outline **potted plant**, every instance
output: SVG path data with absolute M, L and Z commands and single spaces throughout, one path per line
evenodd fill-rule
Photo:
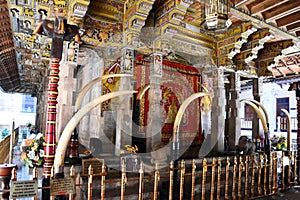
M 42 133 L 38 133 L 37 135 L 33 134 L 27 139 L 23 141 L 20 147 L 22 153 L 21 156 L 21 161 L 25 161 L 25 165 L 31 167 L 38 166 L 42 166 L 44 162 L 44 146 L 45 138 Z

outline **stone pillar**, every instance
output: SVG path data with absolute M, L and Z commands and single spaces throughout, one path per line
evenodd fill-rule
M 65 62 L 60 64 L 62 65 L 61 66 L 59 74 L 60 80 L 58 89 L 58 93 L 63 95 L 58 95 L 57 102 L 58 100 L 57 109 L 57 128 L 56 137 L 59 138 L 66 125 L 72 117 L 73 115 L 74 109 L 72 103 L 73 105 L 73 93 L 75 92 L 76 88 L 76 80 L 74 77 L 74 69 L 76 65 L 69 64 Z
M 229 133 L 230 117 L 230 90 L 231 84 L 225 84 L 225 95 L 226 99 L 225 114 L 226 115 L 225 122 L 225 132 L 224 130 L 225 138 L 224 140 L 225 144 L 225 151 L 229 150 L 229 143 L 228 143 L 230 136 L 229 138 Z
M 152 146 L 160 142 L 161 142 L 161 136 L 162 120 L 160 108 L 161 94 L 161 87 L 160 89 L 162 74 L 162 54 L 160 53 L 154 53 L 152 57 L 152 61 L 153 61 L 150 68 L 150 79 L 149 100 L 149 107 L 147 128 L 146 132 L 147 140 L 147 146 L 146 151 L 150 153 Z
M 229 101 L 229 121 L 228 140 L 228 146 L 230 151 L 234 151 L 235 149 L 235 145 L 236 145 L 241 134 L 241 121 L 239 113 L 240 105 L 240 100 L 239 96 L 240 94 L 240 75 L 237 71 L 236 73 L 231 73 L 230 76 L 230 95 L 231 97 Z
M 222 68 L 218 68 L 213 71 L 213 89 L 214 95 L 212 99 L 212 111 L 211 120 L 212 118 L 211 136 L 212 140 L 211 141 L 214 146 L 214 151 L 216 151 L 220 152 L 224 151 L 224 139 L 225 117 L 225 98 L 224 77 L 224 72 Z
M 117 110 L 116 129 L 116 138 L 115 151 L 115 155 L 119 155 L 120 154 L 120 150 L 125 148 L 125 145 L 131 145 L 132 137 L 132 96 L 127 95 L 125 96 L 121 96 L 118 98 L 119 104 L 119 106 Z M 128 46 L 122 49 L 122 50 L 121 73 L 132 74 L 133 74 L 134 66 L 134 50 L 133 48 Z M 132 78 L 130 77 L 121 77 L 120 82 L 119 91 L 129 90 L 133 90 L 133 85 Z
M 258 136 L 260 132 L 259 125 L 259 119 L 256 113 L 253 110 L 254 115 L 252 123 L 252 138 L 257 138 L 257 136 Z M 253 96 L 254 100 L 258 101 L 259 103 L 260 101 L 260 96 L 259 89 L 260 91 L 259 84 L 259 80 L 258 78 L 254 78 L 253 81 Z

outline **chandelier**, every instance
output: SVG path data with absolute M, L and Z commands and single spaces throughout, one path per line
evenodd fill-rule
M 228 0 L 204 0 L 204 20 L 201 25 L 206 29 L 209 30 L 225 29 L 231 25 L 231 21 L 230 21 L 228 13 L 229 13 L 229 9 Z

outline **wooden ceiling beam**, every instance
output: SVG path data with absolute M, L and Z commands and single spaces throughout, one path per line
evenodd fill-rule
M 294 23 L 290 25 L 289 25 L 286 27 L 287 31 L 294 31 L 298 30 L 299 27 L 300 29 L 300 22 L 296 23 Z
M 296 12 L 287 16 L 284 17 L 276 20 L 278 26 L 280 27 L 289 25 L 297 22 L 300 21 L 300 11 L 299 11 L 297 12 Z
M 289 0 L 266 0 L 262 1 L 258 1 L 260 2 L 255 4 L 253 2 L 253 5 L 249 5 L 249 9 L 252 15 L 253 14 L 261 13 L 263 12 L 270 9 L 280 5 L 281 4 L 286 2 Z
M 300 37 L 300 31 L 296 31 L 296 36 L 299 37 Z
M 289 1 L 266 11 L 262 13 L 262 15 L 267 22 L 278 19 L 280 18 L 288 15 L 299 10 L 300 10 L 300 1 L 296 0 L 292 0 L 294 1 Z

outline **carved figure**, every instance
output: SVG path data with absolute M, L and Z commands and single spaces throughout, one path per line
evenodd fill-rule
M 236 150 L 237 154 L 239 154 L 243 153 L 243 155 L 250 155 L 255 152 L 255 145 L 251 139 L 250 139 L 246 136 L 241 136 L 239 139 L 237 147 L 236 145 Z

